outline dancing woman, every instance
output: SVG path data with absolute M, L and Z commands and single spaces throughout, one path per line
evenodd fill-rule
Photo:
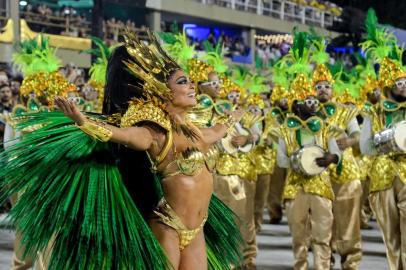
M 131 33 L 127 33 L 124 45 L 115 50 L 108 66 L 107 83 L 103 111 L 108 117 L 82 114 L 72 102 L 62 97 L 56 97 L 55 102 L 61 111 L 27 114 L 17 127 L 23 130 L 29 128 L 36 130 L 25 135 L 19 143 L 1 155 L 1 159 L 7 161 L 7 166 L 0 171 L 0 176 L 8 176 L 2 185 L 11 187 L 6 193 L 24 192 L 11 214 L 13 220 L 23 233 L 23 241 L 27 243 L 27 252 L 42 252 L 52 243 L 51 253 L 47 254 L 49 269 L 228 269 L 237 264 L 240 257 L 240 238 L 231 211 L 212 194 L 213 182 L 212 171 L 216 160 L 217 150 L 214 145 L 241 116 L 240 112 L 233 113 L 223 118 L 223 123 L 207 129 L 199 129 L 185 120 L 188 110 L 196 104 L 194 87 L 180 67 L 162 50 L 155 37 L 149 32 L 150 46 L 146 45 Z

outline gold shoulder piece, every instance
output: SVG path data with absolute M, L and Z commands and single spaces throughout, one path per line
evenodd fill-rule
M 133 126 L 141 122 L 152 122 L 160 126 L 169 132 L 171 129 L 171 122 L 169 117 L 162 107 L 162 106 L 156 98 L 150 98 L 146 100 L 138 99 L 131 101 L 128 109 L 121 119 L 120 127 L 124 128 Z

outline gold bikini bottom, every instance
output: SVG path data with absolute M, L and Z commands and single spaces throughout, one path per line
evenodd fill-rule
M 181 251 L 190 244 L 197 235 L 202 229 L 207 219 L 207 213 L 200 226 L 195 229 L 188 229 L 182 222 L 175 212 L 167 202 L 164 197 L 162 198 L 156 209 L 153 212 L 158 218 L 160 222 L 175 230 L 177 232 L 179 239 L 179 247 L 180 251 Z

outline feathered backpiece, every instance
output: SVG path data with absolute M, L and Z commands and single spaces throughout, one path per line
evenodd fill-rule
M 42 72 L 49 73 L 57 71 L 61 65 L 61 61 L 55 56 L 56 49 L 50 47 L 49 43 L 49 39 L 43 36 L 44 35 L 40 35 L 35 38 L 30 40 L 25 40 L 17 43 L 15 47 L 15 51 L 12 56 L 13 64 L 15 68 L 22 72 L 25 77 L 37 73 Z
M 124 45 L 131 59 L 125 61 L 125 64 L 131 73 L 139 79 L 141 80 L 141 83 L 132 86 L 145 97 L 154 96 L 161 99 L 166 98 L 170 98 L 172 94 L 167 85 L 167 81 L 174 72 L 182 69 L 163 49 L 160 45 L 155 36 L 149 29 L 147 32 L 150 42 L 149 46 L 146 44 L 137 37 L 135 33 L 127 31 L 124 36 L 125 43 Z
M 187 39 L 186 33 L 184 32 L 176 34 L 170 33 L 165 33 L 165 35 L 160 35 L 162 39 L 165 43 L 163 47 L 167 52 L 183 69 L 187 70 L 188 65 L 188 61 L 194 57 L 195 53 L 195 49 L 194 45 L 189 45 Z
M 310 52 L 309 48 L 310 44 L 307 32 L 300 32 L 294 29 L 293 34 L 293 43 L 291 48 L 289 52 L 286 56 L 281 59 L 287 63 L 288 67 L 288 72 L 292 74 L 304 74 L 308 75 L 311 71 L 311 67 L 309 63 Z
M 111 56 L 115 46 L 110 47 L 106 44 L 100 38 L 92 36 L 91 38 L 92 42 L 98 47 L 95 49 L 86 50 L 83 52 L 95 55 L 97 58 L 95 62 L 92 65 L 89 71 L 90 79 L 95 82 L 100 84 L 105 85 L 106 81 L 106 76 L 108 60 Z

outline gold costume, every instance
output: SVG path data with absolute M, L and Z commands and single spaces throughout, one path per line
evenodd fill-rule
M 406 228 L 406 156 L 403 154 L 398 155 L 392 152 L 388 154 L 381 154 L 374 157 L 369 175 L 370 181 L 370 194 L 369 198 L 371 207 L 375 215 L 383 235 L 386 248 L 387 257 L 390 269 L 406 269 L 406 232 L 404 228 Z M 369 112 L 370 121 L 371 121 L 372 134 L 379 132 L 394 123 L 402 121 L 406 118 L 406 107 L 398 106 L 393 110 L 390 106 L 397 102 L 386 100 L 380 102 L 382 103 L 373 107 Z
M 292 234 L 292 243 L 294 256 L 295 260 L 294 265 L 294 269 L 308 269 L 307 257 L 309 244 L 313 246 L 314 264 L 314 269 L 330 269 L 331 252 L 330 243 L 332 235 L 333 216 L 332 211 L 332 202 L 334 195 L 328 170 L 325 171 L 318 175 L 310 177 L 305 176 L 289 168 L 287 174 L 283 197 L 287 214 L 289 227 Z M 312 139 L 316 145 L 326 149 L 328 136 L 324 136 L 327 131 L 326 126 L 322 125 L 319 130 L 311 133 L 303 127 L 293 129 L 285 125 L 278 129 L 279 137 L 284 141 L 287 158 L 302 147 L 298 141 L 296 131 L 300 130 L 304 139 L 308 141 Z
M 160 222 L 173 229 L 178 233 L 179 241 L 179 246 L 180 252 L 191 243 L 201 230 L 202 230 L 207 219 L 207 212 L 205 217 L 199 227 L 192 229 L 188 229 L 182 222 L 176 213 L 166 201 L 165 198 L 162 198 L 156 209 L 153 212 L 159 219 Z

